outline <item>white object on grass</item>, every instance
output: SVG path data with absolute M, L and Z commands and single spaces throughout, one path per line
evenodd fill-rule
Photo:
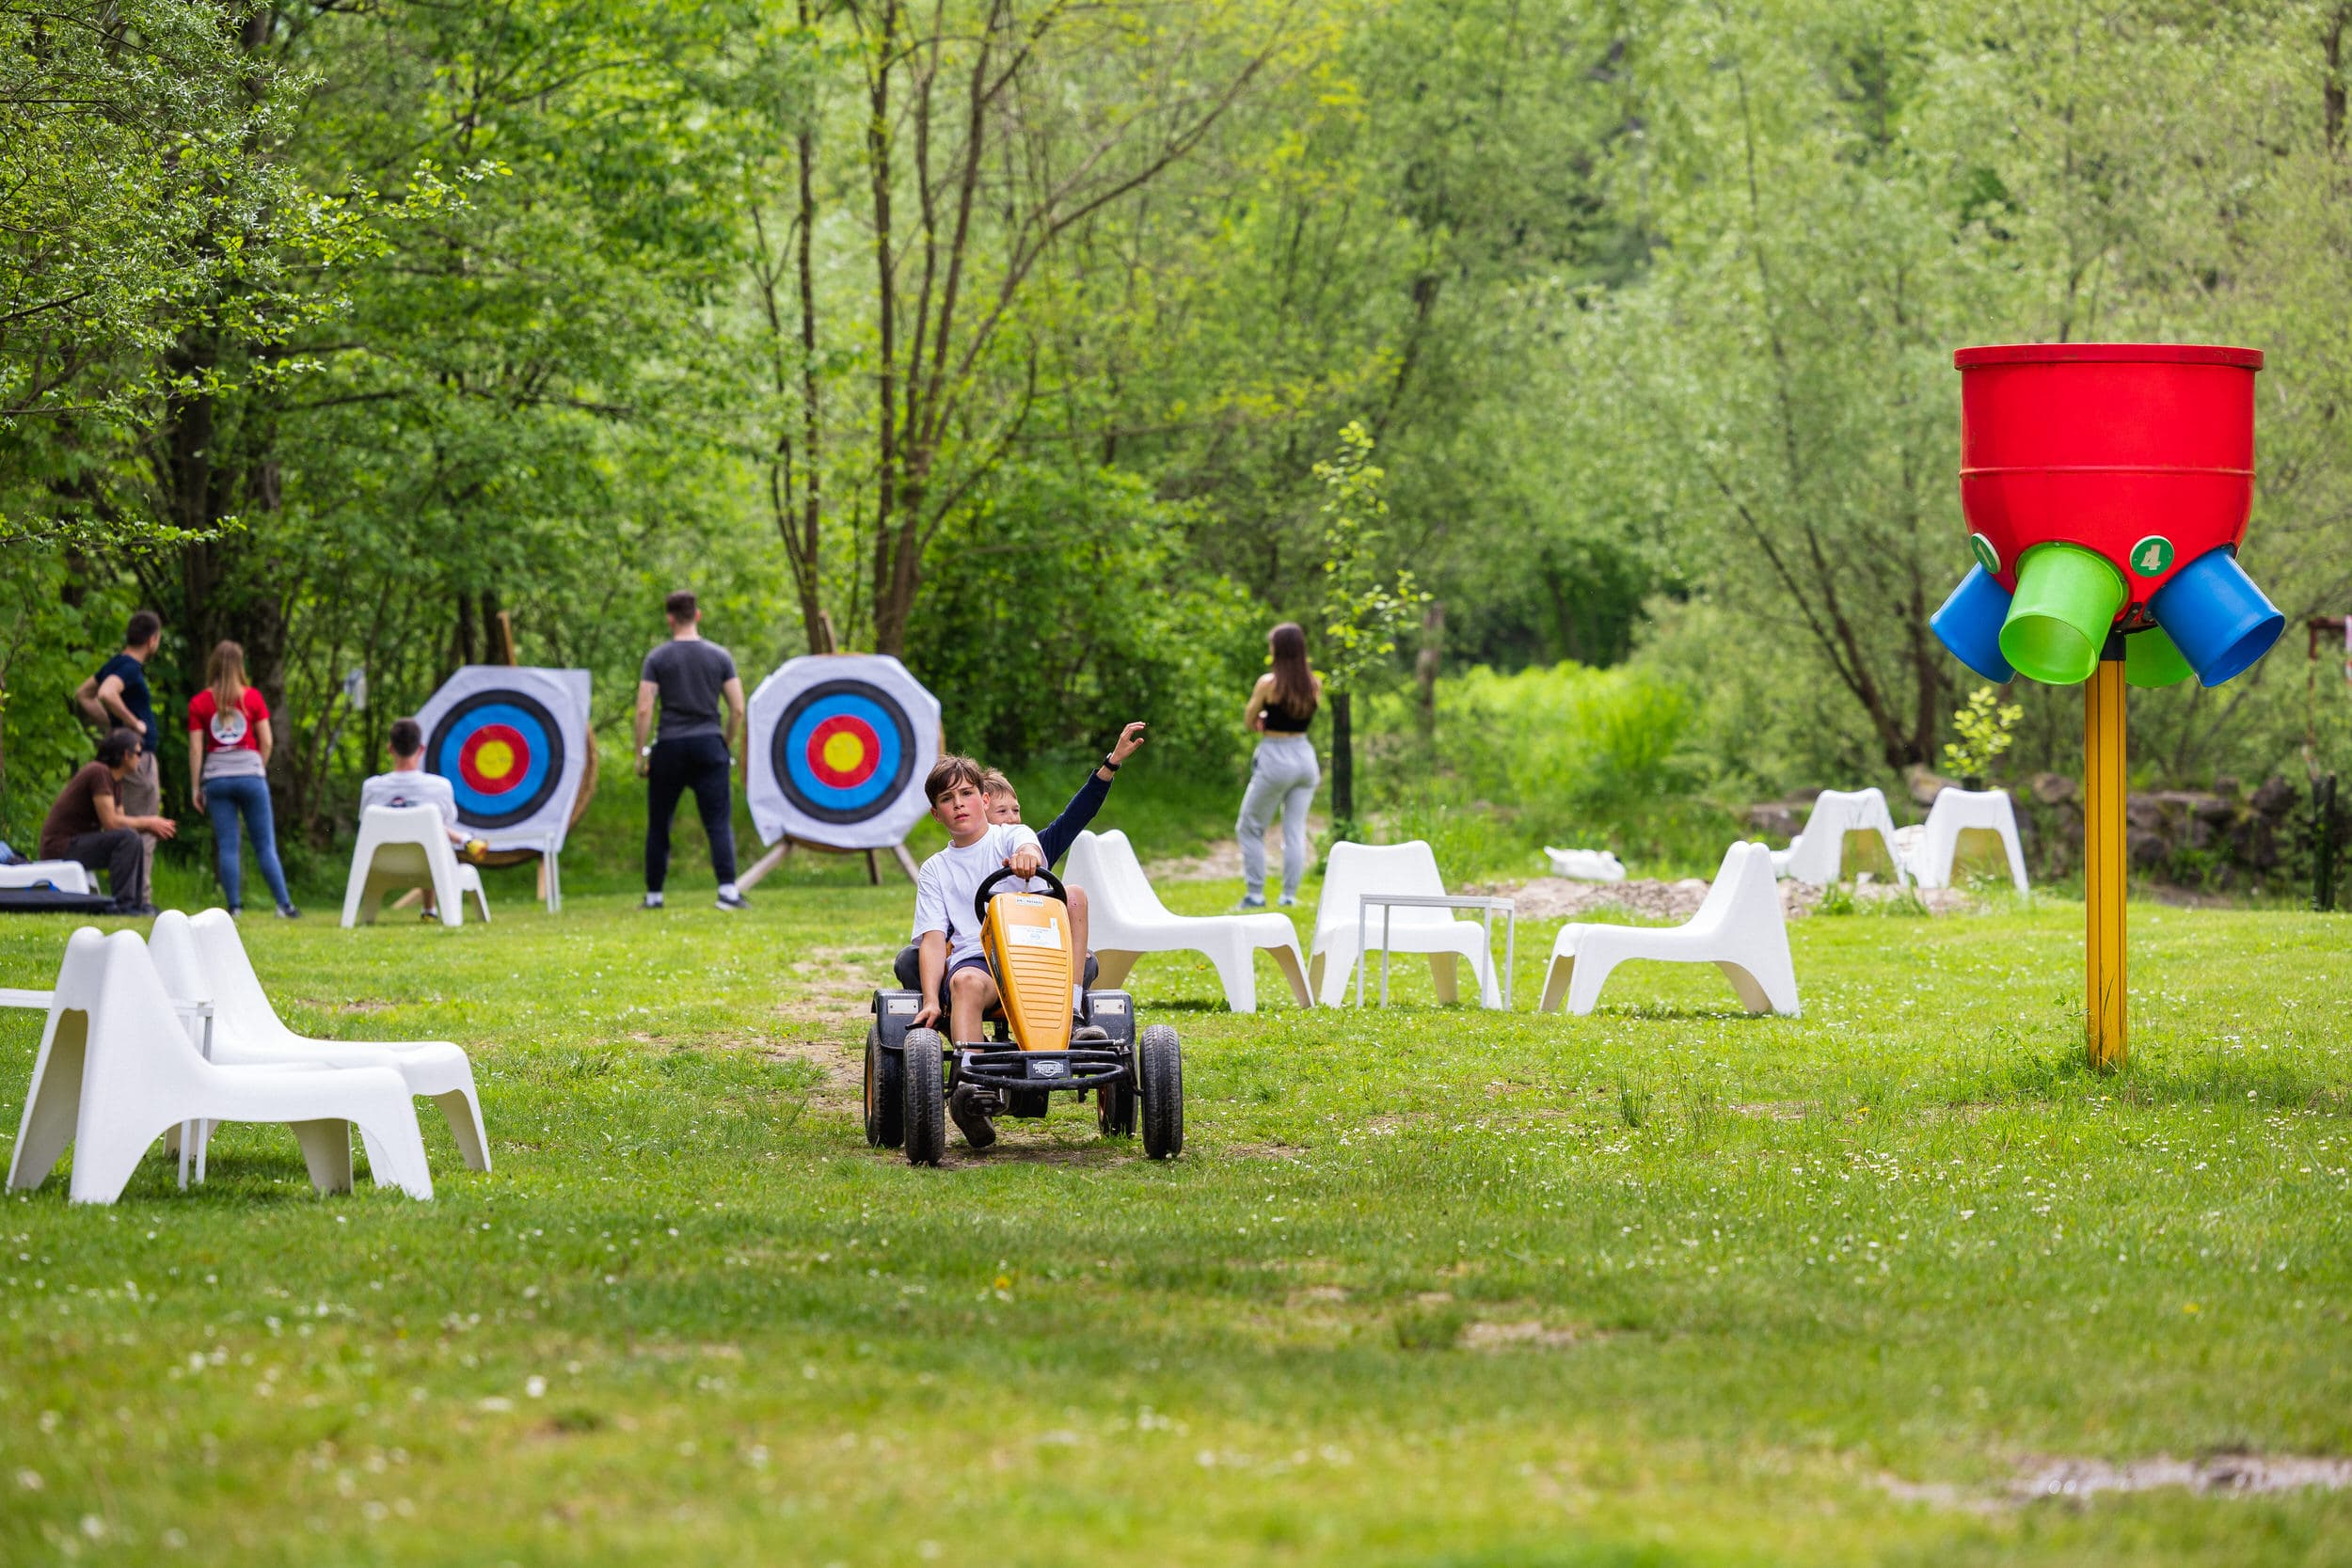
M 1185 951 L 1202 953 L 1215 964 L 1230 1008 L 1238 1014 L 1256 1011 L 1255 954 L 1265 950 L 1303 1007 L 1313 1006 L 1295 928 L 1289 917 L 1276 912 L 1182 917 L 1167 910 L 1146 876 L 1127 836 L 1119 829 L 1099 834 L 1081 831 L 1072 847 L 1063 879 L 1068 887 L 1085 891 L 1089 901 L 1089 941 L 1099 961 L 1098 986 L 1108 989 L 1120 988 L 1141 954 Z
M 1565 849 L 1546 847 L 1544 852 L 1549 859 L 1553 875 L 1564 878 L 1603 883 L 1618 883 L 1627 879 L 1627 872 L 1619 859 L 1612 851 L 1579 848 Z
M 1444 896 L 1446 892 L 1430 845 L 1418 840 L 1396 846 L 1375 847 L 1344 842 L 1334 844 L 1327 862 L 1310 958 L 1309 981 L 1323 1006 L 1338 1006 L 1362 953 L 1358 947 L 1362 895 L 1368 892 Z M 1389 926 L 1386 952 L 1427 954 L 1440 1002 L 1457 1001 L 1456 958 L 1469 958 L 1478 979 L 1483 1006 L 1499 1006 L 1500 993 L 1483 923 L 1458 919 L 1448 910 L 1398 907 Z
M 407 1086 L 394 1070 L 374 1068 L 327 1071 L 311 1067 L 221 1066 L 207 1062 L 189 1042 L 148 949 L 135 931 L 104 935 L 86 927 L 70 937 L 33 1073 L 8 1179 L 11 1189 L 39 1186 L 71 1143 L 74 1151 L 68 1196 L 75 1202 L 112 1203 L 151 1145 L 175 1125 L 189 1121 L 287 1122 L 298 1139 L 314 1186 L 323 1192 L 347 1190 L 353 1181 L 348 1125 L 358 1125 L 371 1143 L 375 1181 L 430 1199 L 431 1178 Z
M 1812 885 L 1828 886 L 1840 881 L 1848 834 L 1877 833 L 1899 885 L 1909 878 L 1896 842 L 1894 827 L 1883 791 L 1874 786 L 1856 791 L 1823 791 L 1814 802 L 1804 830 L 1785 850 L 1768 850 L 1774 874 Z
M 1732 845 L 1705 900 L 1689 923 L 1669 928 L 1584 924 L 1565 925 L 1556 938 L 1538 1011 L 1556 1011 L 1565 1000 L 1571 1014 L 1590 1014 L 1610 972 L 1620 962 L 1636 958 L 1714 963 L 1726 974 L 1749 1012 L 1797 1015 L 1801 1009 L 1786 926 L 1768 847 L 1745 841 Z
M 421 886 L 432 888 L 439 919 L 449 928 L 463 924 L 463 897 L 470 893 L 485 925 L 490 918 L 477 867 L 458 862 L 440 812 L 431 805 L 375 807 L 363 811 L 350 869 L 342 923 L 344 927 L 373 922 L 386 894 Z
M 0 889 L 18 890 L 33 889 L 46 884 L 58 893 L 88 895 L 94 891 L 87 868 L 74 861 L 42 860 L 12 865 L 0 865 Z
M 348 1041 L 298 1036 L 280 1020 L 254 971 L 233 917 L 215 908 L 190 917 L 172 910 L 157 915 L 151 941 L 158 970 L 175 999 L 209 1002 L 213 1007 L 213 1061 L 231 1065 L 310 1065 L 336 1069 L 389 1069 L 400 1073 L 410 1094 L 432 1099 L 444 1115 L 459 1150 L 469 1169 L 489 1170 L 485 1133 L 469 1055 L 461 1047 L 447 1041 Z M 372 1166 L 379 1150 L 372 1141 L 366 1144 Z
M 2017 893 L 2027 893 L 2029 886 L 2011 797 L 2002 790 L 1972 791 L 1948 786 L 1938 793 L 1923 826 L 1903 829 L 1896 835 L 1904 854 L 1905 867 L 1921 888 L 1948 888 L 1963 835 L 1993 836 L 2005 853 L 2011 880 Z

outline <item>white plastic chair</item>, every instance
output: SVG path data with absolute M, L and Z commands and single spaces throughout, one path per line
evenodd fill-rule
M 1830 886 L 1840 880 L 1848 834 L 1877 833 L 1899 885 L 1909 878 L 1896 841 L 1894 825 L 1883 792 L 1875 786 L 1857 791 L 1823 791 L 1814 803 L 1803 831 L 1785 850 L 1768 850 L 1774 874 L 1816 886 Z
M 1167 910 L 1148 879 L 1124 832 L 1114 830 L 1104 833 L 1081 832 L 1073 845 L 1063 879 L 1068 886 L 1085 891 L 1089 900 L 1089 941 L 1099 961 L 1098 986 L 1120 987 L 1142 954 L 1190 951 L 1206 955 L 1216 969 L 1230 1008 L 1238 1014 L 1256 1011 L 1255 954 L 1266 950 L 1289 984 L 1300 1006 L 1313 1006 L 1295 929 L 1289 917 L 1276 912 L 1197 917 L 1179 916 Z
M 0 889 L 17 890 L 36 888 L 46 884 L 59 893 L 88 895 L 95 892 L 88 870 L 79 863 L 71 861 L 33 861 L 19 864 L 0 866 Z
M 2002 790 L 1970 791 L 1948 786 L 1938 792 L 1924 825 L 1899 831 L 1897 840 L 1903 850 L 1906 867 L 1920 888 L 1949 888 L 1954 866 L 1963 843 L 1978 849 L 1989 835 L 2005 853 L 2014 889 L 2022 895 L 2030 889 L 2011 798 Z
M 384 1068 L 324 1071 L 313 1067 L 223 1066 L 206 1062 L 186 1037 L 148 950 L 135 932 L 101 933 L 86 927 L 70 937 L 27 1095 L 8 1179 L 11 1190 L 39 1186 L 71 1143 L 74 1150 L 68 1195 L 73 1202 L 110 1203 L 118 1198 L 142 1157 L 168 1129 L 191 1121 L 287 1122 L 298 1139 L 313 1183 L 321 1192 L 348 1190 L 353 1183 L 348 1125 L 358 1125 L 370 1143 L 373 1179 L 424 1200 L 433 1196 L 430 1173 L 410 1097 L 399 1074 Z
M 1553 875 L 1565 879 L 1605 883 L 1619 883 L 1627 879 L 1626 868 L 1613 851 L 1580 848 L 1566 849 L 1546 847 L 1545 850 Z
M 1446 894 L 1430 845 L 1418 839 L 1403 845 L 1376 847 L 1343 842 L 1334 845 L 1327 859 L 1310 959 L 1309 980 L 1323 1006 L 1338 1006 L 1357 963 L 1366 956 L 1357 950 L 1361 895 L 1368 893 L 1439 895 Z M 1500 992 L 1483 923 L 1456 918 L 1452 911 L 1401 906 L 1388 911 L 1388 952 L 1427 954 L 1440 1002 L 1457 1001 L 1456 957 L 1469 958 L 1479 981 L 1482 1006 L 1499 1007 Z M 1378 951 L 1383 915 L 1376 913 L 1366 924 L 1367 949 Z
M 1745 841 L 1732 845 L 1705 900 L 1689 923 L 1670 928 L 1570 924 L 1561 928 L 1554 944 L 1538 1011 L 1557 1011 L 1564 998 L 1571 1014 L 1589 1015 L 1610 973 L 1618 963 L 1636 958 L 1715 963 L 1729 979 L 1747 1010 L 1796 1016 L 1801 1011 L 1783 911 L 1767 846 Z
M 245 950 L 235 920 L 224 910 L 213 909 L 191 917 L 174 910 L 158 913 L 150 941 L 168 993 L 183 1001 L 209 1001 L 214 1006 L 212 1060 L 225 1064 L 317 1065 L 335 1069 L 387 1068 L 399 1071 L 411 1095 L 430 1098 L 440 1109 L 469 1168 L 490 1170 L 485 1132 L 469 1056 L 461 1047 L 447 1041 L 386 1042 L 309 1038 L 294 1034 L 276 1013 Z M 367 1146 L 372 1164 L 377 1151 L 372 1143 Z
M 370 808 L 362 813 L 346 891 L 342 924 L 346 929 L 359 923 L 373 923 L 385 894 L 425 885 L 433 890 L 439 919 L 446 927 L 458 927 L 463 922 L 462 895 L 471 893 L 485 925 L 490 918 L 478 869 L 457 860 L 438 809 L 429 805 Z

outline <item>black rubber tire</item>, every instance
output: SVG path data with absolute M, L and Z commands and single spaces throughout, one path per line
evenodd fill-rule
M 945 1154 L 946 1127 L 943 1039 L 934 1030 L 917 1029 L 907 1032 L 901 1051 L 903 1069 L 903 1147 L 908 1162 L 917 1165 L 939 1165 Z
M 904 1114 L 905 1106 L 902 1056 L 898 1053 L 882 1050 L 878 1025 L 870 1027 L 866 1048 L 864 1082 L 865 1132 L 869 1147 L 898 1148 L 904 1142 Z
M 1171 1158 L 1182 1151 L 1184 1140 L 1183 1082 L 1180 1040 L 1174 1028 L 1155 1023 L 1143 1031 L 1137 1046 L 1139 1117 L 1146 1156 L 1156 1161 Z
M 1132 1136 L 1136 1130 L 1136 1086 L 1132 1078 L 1126 1078 L 1097 1090 L 1098 1105 L 1098 1126 L 1102 1134 L 1107 1137 Z

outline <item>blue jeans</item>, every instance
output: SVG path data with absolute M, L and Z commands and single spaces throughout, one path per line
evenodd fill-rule
M 240 818 L 250 834 L 261 871 L 278 908 L 291 904 L 275 842 L 273 808 L 266 779 L 256 776 L 215 778 L 204 781 L 205 809 L 215 831 L 217 874 L 230 910 L 241 908 Z

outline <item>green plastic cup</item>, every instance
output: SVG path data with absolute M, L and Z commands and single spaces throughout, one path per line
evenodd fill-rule
M 2018 672 L 2033 679 L 2054 685 L 2080 684 L 2093 673 L 2114 619 L 2125 601 L 2125 583 L 2119 570 L 2095 553 L 2072 544 L 2049 543 L 2027 549 L 2019 562 L 2017 589 L 1999 636 L 2000 652 Z
M 2195 673 L 2183 654 L 2162 627 L 2149 627 L 2127 636 L 2124 641 L 2126 683 L 2142 688 L 2159 688 L 2173 685 Z

